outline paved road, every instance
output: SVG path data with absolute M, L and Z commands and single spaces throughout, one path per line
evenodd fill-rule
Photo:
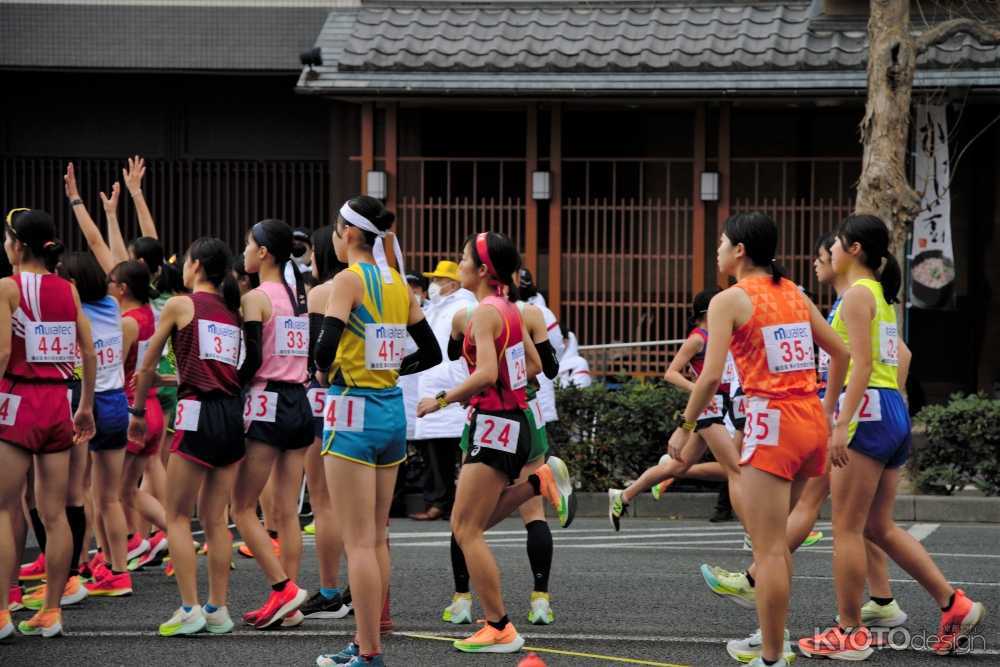
M 746 562 L 739 525 L 689 521 L 631 520 L 616 536 L 602 519 L 581 519 L 568 530 L 556 529 L 556 563 L 551 585 L 557 622 L 549 627 L 532 627 L 525 622 L 531 582 L 520 523 L 507 520 L 490 537 L 504 574 L 504 590 L 509 612 L 528 641 L 550 666 L 620 664 L 675 665 L 736 665 L 725 653 L 723 639 L 745 636 L 755 628 L 754 614 L 711 596 L 696 570 L 704 560 L 733 569 Z M 127 598 L 90 600 L 65 612 L 66 637 L 55 641 L 18 637 L 0 644 L 0 665 L 46 664 L 154 667 L 162 665 L 311 665 L 319 652 L 338 647 L 350 637 L 352 620 L 312 621 L 289 631 L 259 632 L 239 627 L 231 636 L 160 639 L 154 629 L 178 605 L 175 584 L 157 571 L 135 575 L 135 594 Z M 395 519 L 392 528 L 393 580 L 392 605 L 397 631 L 385 644 L 387 664 L 397 666 L 478 665 L 517 665 L 517 656 L 466 656 L 439 638 L 463 636 L 467 628 L 442 624 L 438 618 L 451 593 L 446 523 L 422 524 Z M 947 575 L 996 614 L 1000 609 L 1000 526 L 919 523 L 905 526 L 920 535 Z M 797 554 L 789 628 L 795 638 L 828 624 L 834 613 L 831 573 L 830 538 Z M 933 603 L 913 581 L 895 567 L 892 574 L 895 593 L 910 616 L 910 630 L 934 632 L 938 615 Z M 234 616 L 262 603 L 267 588 L 253 562 L 236 556 L 230 604 Z M 882 650 L 868 661 L 874 665 L 937 665 L 958 663 L 920 650 Z M 985 649 L 960 659 L 962 665 L 1000 665 L 1000 632 L 994 616 L 981 627 Z M 308 540 L 302 584 L 312 589 L 317 585 L 312 540 Z M 801 657 L 799 666 L 813 662 Z M 829 535 L 829 523 L 820 526 Z

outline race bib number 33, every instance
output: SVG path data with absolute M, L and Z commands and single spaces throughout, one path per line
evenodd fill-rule
M 275 318 L 275 338 L 275 355 L 282 357 L 308 357 L 309 341 L 309 323 L 307 317 L 280 316 Z
M 241 335 L 238 327 L 208 320 L 198 320 L 199 332 L 199 358 L 206 360 L 212 360 L 228 364 L 237 367 L 240 351 Z
M 276 421 L 277 404 L 277 393 L 269 391 L 252 391 L 247 393 L 244 402 L 244 419 L 247 421 L 255 421 L 273 423 Z
M 56 363 L 75 362 L 76 356 L 76 322 L 43 322 L 37 323 L 25 322 L 26 357 L 29 362 L 36 363 Z
M 811 325 L 807 322 L 784 324 L 760 328 L 764 340 L 769 372 L 774 373 L 783 373 L 804 370 L 813 370 L 815 366 L 813 342 Z
M 401 367 L 404 354 L 404 348 L 407 336 L 406 327 L 402 325 L 380 324 L 365 324 L 365 362 L 367 370 L 397 370 Z

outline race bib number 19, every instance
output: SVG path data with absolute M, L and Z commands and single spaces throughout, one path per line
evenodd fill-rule
M 401 367 L 404 354 L 404 347 L 407 335 L 406 327 L 402 325 L 380 324 L 365 324 L 365 356 L 366 370 L 397 370 Z
M 207 320 L 198 320 L 199 332 L 199 358 L 207 360 L 212 360 L 236 366 L 239 360 L 241 337 L 239 328 L 235 326 Z
M 898 366 L 898 331 L 896 323 L 880 322 L 879 327 L 879 335 L 880 363 L 891 366 Z
M 200 416 L 201 402 L 196 400 L 185 399 L 178 401 L 174 426 L 176 430 L 193 431 L 197 431 Z
M 810 323 L 806 322 L 786 324 L 764 327 L 761 330 L 764 340 L 769 371 L 773 373 L 783 373 L 802 370 L 811 370 L 815 368 L 812 332 Z
M 309 323 L 307 317 L 280 316 L 275 318 L 275 350 L 275 354 L 280 357 L 308 357 L 309 341 Z
M 523 388 L 527 385 L 527 377 L 525 348 L 522 342 L 508 348 L 505 353 L 511 389 L 516 390 Z
M 25 322 L 26 353 L 27 360 L 32 363 L 57 363 L 76 362 L 76 322 L 51 322 L 37 323 Z
M 512 454 L 516 453 L 520 426 L 519 422 L 490 415 L 480 414 L 477 419 L 473 443 L 474 447 L 484 447 L 501 451 Z

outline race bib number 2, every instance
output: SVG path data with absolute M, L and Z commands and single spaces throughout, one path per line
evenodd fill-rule
M 803 370 L 811 370 L 815 368 L 812 332 L 810 322 L 791 323 L 766 327 L 762 327 L 761 331 L 764 341 L 769 371 L 776 374 Z
M 405 326 L 401 325 L 379 324 L 365 324 L 365 362 L 367 370 L 397 370 L 401 367 L 404 354 L 404 346 L 408 335 Z
M 520 426 L 519 422 L 491 415 L 480 414 L 477 419 L 473 443 L 474 447 L 483 447 L 501 451 L 512 454 L 516 454 Z
M 212 360 L 228 364 L 237 367 L 240 353 L 241 337 L 239 328 L 235 326 L 207 320 L 198 320 L 199 332 L 199 358 L 206 360 Z
M 26 351 L 27 360 L 32 363 L 57 363 L 76 362 L 76 322 L 54 322 L 34 323 L 26 322 L 25 327 Z
M 178 401 L 174 426 L 176 430 L 193 431 L 197 431 L 200 414 L 201 402 L 196 400 L 186 399 Z

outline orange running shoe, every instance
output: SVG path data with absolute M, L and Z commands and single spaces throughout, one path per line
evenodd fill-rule
M 46 575 L 45 556 L 43 552 L 33 562 L 22 565 L 19 571 L 19 579 L 23 581 L 38 581 L 44 579 Z
M 856 661 L 866 660 L 873 652 L 872 645 L 872 636 L 869 630 L 863 626 L 854 629 L 849 633 L 843 632 L 840 628 L 835 626 L 817 635 L 799 640 L 798 644 L 802 653 L 808 657 L 825 657 L 833 659 Z
M 60 602 L 60 607 L 65 607 L 77 604 L 88 598 L 88 591 L 81 582 L 80 576 L 72 576 L 67 579 Z M 23 598 L 23 607 L 37 611 L 43 609 L 46 596 L 46 585 L 42 585 L 25 594 Z
M 39 611 L 30 619 L 22 622 L 18 624 L 18 629 L 24 636 L 40 636 L 46 638 L 54 637 L 62 634 L 61 615 L 61 610 L 57 608 L 55 609 L 44 609 Z
M 0 611 L 0 640 L 5 639 L 14 633 L 14 627 L 11 620 L 11 614 L 9 610 Z
M 460 651 L 472 653 L 511 653 L 519 651 L 524 644 L 524 640 L 518 633 L 512 623 L 508 622 L 503 630 L 497 630 L 485 621 L 479 620 L 484 625 L 481 629 L 471 636 L 465 639 L 454 641 L 453 646 Z
M 239 546 L 238 551 L 244 557 L 252 559 L 254 555 L 250 547 L 244 542 Z M 271 538 L 272 548 L 276 557 L 280 558 L 281 552 L 280 543 L 276 538 Z
M 562 460 L 554 456 L 550 456 L 544 465 L 540 466 L 535 472 L 540 481 L 540 493 L 546 498 L 556 511 L 558 516 L 560 525 L 565 528 L 571 524 L 575 515 L 576 507 L 576 499 L 573 493 L 573 483 L 566 465 Z
M 952 606 L 947 612 L 942 612 L 938 633 L 938 641 L 932 645 L 932 650 L 939 655 L 945 655 L 953 653 L 961 647 L 962 641 L 968 637 L 985 616 L 986 611 L 984 605 L 969 599 L 961 589 L 956 589 Z

